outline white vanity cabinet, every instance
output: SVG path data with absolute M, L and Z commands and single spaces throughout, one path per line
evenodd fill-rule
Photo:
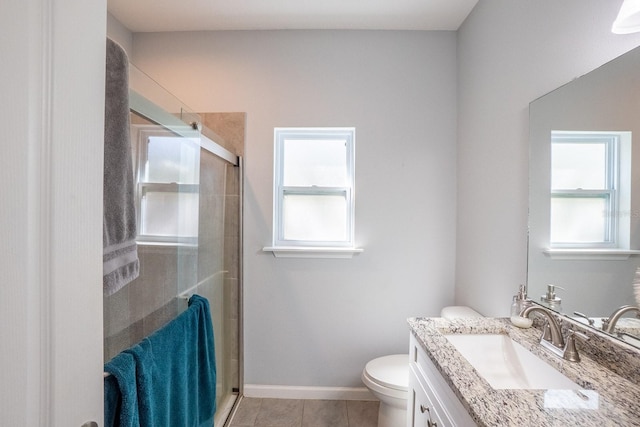
M 449 427 L 453 426 L 464 427 L 474 427 L 476 424 L 460 402 L 435 366 L 418 343 L 414 335 L 410 333 L 410 359 L 407 427 Z

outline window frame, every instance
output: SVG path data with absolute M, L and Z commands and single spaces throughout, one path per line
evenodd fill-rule
M 143 234 L 143 207 L 145 194 L 149 191 L 164 193 L 172 193 L 176 194 L 185 193 L 199 193 L 199 184 L 190 184 L 171 182 L 161 182 L 149 181 L 145 179 L 148 165 L 148 146 L 152 138 L 173 138 L 180 139 L 182 143 L 187 141 L 195 145 L 197 150 L 201 150 L 200 144 L 188 137 L 163 129 L 159 129 L 157 125 L 136 125 L 137 137 L 136 169 L 134 175 L 136 179 L 136 214 L 138 234 L 135 240 L 140 244 L 178 246 L 198 246 L 198 236 L 162 235 Z
M 342 249 L 354 248 L 355 198 L 355 127 L 299 128 L 285 128 L 279 127 L 274 129 L 274 162 L 273 225 L 272 248 L 264 248 L 268 250 L 280 248 L 315 249 Z M 317 141 L 342 139 L 346 140 L 346 185 L 342 187 L 300 186 L 284 186 L 284 142 L 291 139 L 300 140 L 313 140 Z M 333 196 L 338 195 L 345 197 L 346 205 L 345 219 L 346 223 L 346 239 L 337 241 L 333 240 L 293 240 L 284 238 L 284 198 L 288 195 Z
M 605 144 L 605 186 L 601 189 L 556 189 L 550 188 L 550 203 L 555 198 L 600 198 L 605 199 L 607 207 L 603 213 L 605 220 L 604 240 L 593 242 L 557 242 L 551 240 L 551 229 L 549 236 L 549 248 L 554 249 L 629 249 L 628 237 L 622 235 L 621 230 L 629 227 L 621 227 L 621 172 L 622 166 L 621 152 L 625 150 L 622 146 L 623 132 L 618 133 L 614 132 L 562 131 L 552 131 L 551 143 L 584 143 Z M 552 211 L 549 210 L 550 222 L 552 221 Z

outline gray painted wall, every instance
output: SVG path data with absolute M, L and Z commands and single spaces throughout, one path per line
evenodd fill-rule
M 131 31 L 122 24 L 119 20 L 109 13 L 107 13 L 107 36 L 120 45 L 128 54 L 130 61 L 133 48 L 133 35 Z
M 245 383 L 266 385 L 361 386 L 359 375 L 366 362 L 377 356 L 408 351 L 407 317 L 417 315 L 437 316 L 441 307 L 452 303 L 454 289 L 456 154 L 456 36 L 455 32 L 273 31 L 155 34 L 134 34 L 133 62 L 197 111 L 247 111 L 244 254 Z M 273 128 L 280 126 L 356 126 L 356 241 L 365 251 L 351 260 L 277 259 L 261 250 L 271 242 L 272 204 Z
M 473 306 L 485 315 L 506 316 L 519 283 L 526 282 L 527 266 L 528 144 L 528 106 L 531 101 L 616 57 L 640 44 L 640 35 L 615 35 L 610 32 L 611 25 L 622 1 L 583 0 L 542 0 L 533 2 L 524 0 L 481 0 L 458 32 L 459 75 L 458 80 L 458 207 L 456 265 L 456 302 Z

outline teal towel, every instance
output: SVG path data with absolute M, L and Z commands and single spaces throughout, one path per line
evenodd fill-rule
M 136 367 L 134 358 L 130 353 L 122 352 L 116 356 L 104 366 L 104 370 L 110 374 L 104 381 L 104 395 L 105 427 L 121 426 L 122 427 L 135 427 L 139 426 L 138 402 L 136 379 Z
M 140 427 L 191 427 L 212 426 L 216 405 L 216 373 L 213 330 L 208 301 L 200 296 L 194 294 L 189 301 L 189 308 L 165 326 L 133 347 L 123 352 L 131 356 L 135 362 L 135 392 L 137 400 L 137 413 Z M 128 420 L 122 420 L 125 410 L 120 412 L 120 425 L 129 426 Z

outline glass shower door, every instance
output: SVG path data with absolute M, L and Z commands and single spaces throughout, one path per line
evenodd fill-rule
M 210 303 L 214 327 L 217 365 L 217 408 L 215 426 L 223 425 L 240 392 L 239 372 L 240 282 L 240 167 L 232 165 L 212 154 L 203 150 L 201 154 L 200 183 L 200 218 L 198 262 L 198 293 L 208 299 Z
M 112 296 L 104 296 L 104 358 L 106 362 L 123 350 L 134 345 L 172 320 L 187 307 L 187 297 L 196 293 L 208 299 L 213 323 L 216 361 L 216 404 L 215 427 L 224 426 L 241 392 L 241 350 L 240 345 L 241 309 L 241 206 L 242 176 L 240 159 L 201 134 L 198 115 L 191 113 L 185 115 L 182 105 L 177 113 L 169 113 L 147 99 L 134 93 L 131 103 L 131 136 L 134 172 L 137 177 L 138 251 L 140 262 L 140 276 Z

